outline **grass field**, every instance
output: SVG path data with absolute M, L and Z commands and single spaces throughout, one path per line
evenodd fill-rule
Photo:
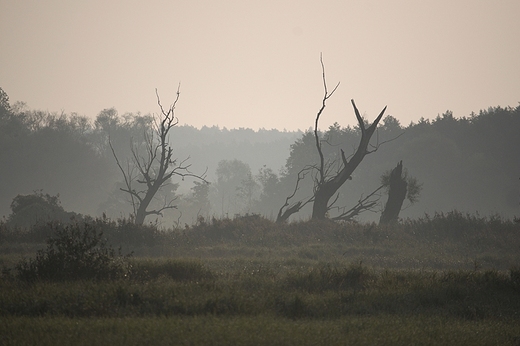
M 17 265 L 23 256 L 33 258 L 46 245 L 27 242 L 27 237 L 4 236 L 0 265 L 4 268 L 0 282 L 0 345 L 143 345 L 405 345 L 520 345 L 520 226 L 514 222 L 458 215 L 442 215 L 414 221 L 383 229 L 373 225 L 344 225 L 309 222 L 280 226 L 263 219 L 216 221 L 189 229 L 158 233 L 158 241 L 145 246 L 123 243 L 123 251 L 134 250 L 134 256 L 126 260 L 124 275 L 111 279 L 42 279 L 27 281 L 18 275 Z
M 369 317 L 365 316 L 352 317 L 330 320 L 290 320 L 265 316 L 243 317 L 226 317 L 204 316 L 186 318 L 178 317 L 163 318 L 155 317 L 77 319 L 63 318 L 10 318 L 2 324 L 2 343 L 6 345 L 174 345 L 517 345 L 519 341 L 517 321 L 481 321 L 447 320 L 437 317 L 418 316 L 396 317 L 391 315 Z

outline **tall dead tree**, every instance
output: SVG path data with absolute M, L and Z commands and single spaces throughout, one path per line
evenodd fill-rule
M 314 130 L 315 143 L 320 159 L 319 165 L 313 165 L 307 166 L 317 170 L 315 178 L 313 196 L 304 203 L 313 202 L 312 219 L 325 219 L 331 207 L 329 202 L 339 189 L 351 176 L 365 156 L 377 150 L 378 145 L 369 150 L 370 141 L 387 107 L 385 106 L 373 123 L 367 127 L 356 106 L 354 100 L 351 100 L 358 123 L 361 134 L 359 145 L 352 156 L 348 160 L 343 149 L 341 149 L 341 158 L 342 162 L 339 163 L 339 169 L 332 173 L 333 168 L 337 163 L 326 161 L 322 149 L 322 141 L 319 136 L 319 130 L 318 128 L 320 117 L 325 109 L 327 100 L 332 96 L 339 86 L 339 82 L 329 94 L 327 86 L 325 71 L 323 60 L 320 56 L 322 71 L 322 76 L 324 88 L 324 95 L 322 99 L 322 104 L 316 116 Z M 285 221 L 292 214 L 297 212 L 304 206 L 299 202 L 290 206 L 288 201 L 293 193 L 279 211 L 279 218 L 282 214 Z M 301 180 L 299 175 L 298 182 Z
M 347 181 L 366 155 L 374 151 L 369 151 L 368 147 L 373 134 L 386 109 L 386 105 L 373 123 L 367 128 L 355 104 L 354 100 L 351 100 L 356 116 L 361 133 L 361 138 L 358 146 L 355 152 L 348 161 L 342 148 L 341 150 L 342 168 L 334 175 L 331 176 L 328 171 L 329 165 L 325 165 L 325 161 L 322 149 L 322 143 L 319 137 L 318 127 L 319 119 L 325 107 L 326 100 L 333 94 L 337 87 L 329 94 L 327 90 L 323 61 L 321 59 L 325 94 L 322 100 L 322 106 L 316 116 L 314 132 L 317 150 L 320 158 L 320 164 L 318 170 L 318 175 L 316 182 L 312 215 L 312 219 L 324 219 L 329 209 L 329 201 L 343 184 Z
M 120 189 L 129 194 L 133 210 L 135 224 L 143 224 L 145 219 L 149 215 L 162 215 L 163 211 L 176 208 L 173 203 L 175 199 L 168 199 L 161 201 L 161 205 L 154 209 L 149 209 L 152 201 L 160 190 L 171 183 L 171 179 L 175 176 L 183 178 L 188 176 L 205 181 L 204 176 L 195 175 L 189 171 L 190 164 L 187 164 L 188 158 L 179 162 L 173 158 L 173 150 L 169 144 L 169 133 L 178 123 L 178 119 L 174 113 L 180 94 L 179 88 L 173 103 L 166 112 L 162 105 L 156 89 L 157 100 L 161 113 L 154 116 L 152 128 L 144 131 L 144 145 L 140 146 L 131 141 L 131 158 L 127 160 L 126 170 L 121 164 L 110 142 L 110 146 L 117 164 L 123 176 L 126 187 Z
M 317 126 L 320 113 L 319 112 L 316 121 L 315 136 L 317 149 L 320 156 L 319 179 L 315 188 L 313 209 L 312 216 L 313 219 L 324 219 L 329 209 L 329 201 L 343 184 L 347 181 L 366 155 L 376 151 L 368 149 L 371 138 L 387 107 L 385 106 L 373 123 L 367 128 L 355 104 L 354 100 L 351 100 L 356 116 L 361 133 L 361 138 L 358 146 L 355 152 L 348 161 L 342 148 L 341 151 L 342 167 L 337 174 L 330 176 L 326 172 L 323 155 L 321 148 L 321 143 L 318 136 Z

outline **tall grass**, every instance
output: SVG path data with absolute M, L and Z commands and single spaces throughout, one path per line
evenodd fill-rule
M 67 280 L 52 278 L 25 280 L 16 275 L 16 249 L 38 248 L 38 243 L 27 244 L 28 239 L 9 233 L 0 246 L 11 252 L 0 257 L 3 268 L 0 284 L 0 344 L 172 344 L 300 344 L 389 344 L 517 344 L 520 339 L 520 253 L 520 224 L 497 218 L 481 218 L 454 212 L 405 221 L 390 227 L 380 227 L 374 224 L 335 223 L 310 221 L 279 225 L 258 216 L 219 220 L 211 219 L 192 227 L 164 231 L 148 226 L 143 228 L 103 219 L 94 220 L 86 226 L 106 245 L 122 245 L 153 257 L 136 256 L 125 259 L 125 276 L 69 276 Z M 70 249 L 97 249 L 79 246 L 90 243 L 78 233 L 81 244 L 70 243 Z M 133 234 L 131 242 L 120 242 L 124 229 Z M 87 266 L 87 270 L 100 271 L 94 266 Z M 70 250 L 77 255 L 83 251 Z
M 28 318 L 24 317 L 6 320 L 0 326 L 0 345 L 50 345 L 54 346 L 67 345 L 210 345 L 329 345 L 472 345 L 518 345 L 520 331 L 516 321 L 482 321 L 448 320 L 434 316 L 426 316 L 396 317 L 392 315 L 370 316 L 358 316 L 324 321 L 280 319 L 269 316 L 237 317 L 223 318 L 209 315 L 192 318 L 177 317 L 169 318 L 134 318 L 112 319 L 108 318 L 92 319 L 47 318 L 43 319 Z
M 293 268 L 280 273 L 276 264 L 264 263 L 263 268 L 252 270 L 233 269 L 226 272 L 212 272 L 198 261 L 185 261 L 134 259 L 132 274 L 125 279 L 98 281 L 43 281 L 30 284 L 14 279 L 3 278 L 0 282 L 0 316 L 59 316 L 114 317 L 198 315 L 253 316 L 264 314 L 295 319 L 302 318 L 338 318 L 342 316 L 387 314 L 406 315 L 421 314 L 447 316 L 466 319 L 509 318 L 519 318 L 520 302 L 517 298 L 520 293 L 517 269 L 501 272 L 491 270 L 481 271 L 376 271 L 360 264 L 326 263 L 304 269 Z

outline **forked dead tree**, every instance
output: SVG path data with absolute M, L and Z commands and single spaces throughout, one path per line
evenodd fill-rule
M 109 143 L 115 160 L 123 176 L 126 187 L 120 189 L 129 195 L 133 209 L 133 214 L 136 224 L 143 224 L 145 219 L 149 215 L 162 215 L 163 211 L 176 208 L 173 198 L 162 201 L 161 205 L 153 210 L 149 208 L 157 193 L 171 182 L 172 177 L 191 177 L 205 181 L 204 175 L 197 175 L 190 172 L 190 165 L 187 158 L 179 162 L 173 158 L 173 151 L 168 142 L 170 132 L 178 123 L 178 119 L 175 115 L 175 108 L 180 96 L 179 88 L 173 103 L 166 112 L 162 105 L 156 89 L 157 100 L 161 113 L 154 116 L 152 128 L 144 131 L 144 145 L 140 146 L 131 141 L 131 156 L 127 161 L 125 170 L 121 164 L 110 141 Z
M 342 167 L 337 174 L 330 176 L 325 170 L 323 154 L 321 148 L 321 143 L 318 137 L 317 125 L 320 113 L 319 112 L 316 121 L 315 136 L 317 149 L 320 156 L 320 164 L 317 183 L 315 190 L 312 217 L 314 219 L 324 219 L 329 209 L 329 201 L 343 184 L 346 182 L 367 154 L 374 152 L 377 148 L 370 150 L 368 149 L 371 138 L 387 107 L 385 106 L 373 123 L 367 128 L 355 104 L 354 100 L 351 100 L 356 116 L 361 133 L 361 138 L 358 146 L 352 157 L 348 161 L 342 148 L 341 151 Z
M 369 151 L 370 140 L 376 129 L 378 124 L 385 112 L 386 106 L 383 109 L 373 123 L 367 127 L 356 106 L 354 100 L 351 100 L 361 133 L 361 138 L 358 146 L 353 155 L 348 160 L 343 149 L 341 149 L 341 157 L 342 161 L 339 165 L 339 169 L 333 173 L 332 168 L 336 162 L 326 162 L 322 148 L 322 141 L 319 136 L 319 129 L 318 131 L 319 120 L 326 106 L 326 101 L 332 96 L 339 86 L 339 82 L 329 94 L 327 86 L 324 66 L 322 58 L 320 57 L 324 90 L 324 94 L 321 107 L 316 115 L 314 131 L 315 141 L 320 161 L 318 165 L 313 165 L 309 166 L 318 171 L 315 177 L 313 196 L 306 203 L 313 202 L 312 219 L 325 219 L 331 207 L 330 200 L 337 192 L 342 185 L 347 181 L 366 155 L 376 151 L 379 145 L 373 146 Z M 287 199 L 285 204 L 280 210 L 279 215 L 284 215 L 285 220 L 293 213 L 298 212 L 302 207 L 302 203 L 298 204 L 299 202 L 290 206 Z M 297 178 L 299 183 L 300 177 Z

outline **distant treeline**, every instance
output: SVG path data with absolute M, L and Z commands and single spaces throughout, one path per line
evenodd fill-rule
M 350 205 L 377 188 L 381 184 L 380 177 L 382 173 L 391 169 L 401 160 L 408 174 L 416 179 L 422 186 L 421 194 L 417 203 L 401 212 L 402 217 L 415 217 L 430 213 L 454 210 L 485 215 L 498 214 L 507 217 L 519 214 L 520 180 L 520 106 L 515 108 L 494 107 L 466 117 L 456 118 L 448 111 L 432 120 L 421 118 L 418 122 L 403 126 L 392 116 L 385 117 L 372 140 L 374 146 L 379 145 L 377 151 L 367 156 L 355 172 L 351 180 L 343 186 L 337 205 Z M 317 162 L 313 133 L 306 133 L 291 146 L 291 153 L 286 166 L 287 174 L 294 177 L 302 167 L 304 162 Z M 329 128 L 323 135 L 330 144 L 326 155 L 337 158 L 342 147 L 346 153 L 352 152 L 358 141 L 359 132 L 357 128 L 343 128 L 338 125 Z
M 453 210 L 485 215 L 498 213 L 505 217 L 519 215 L 520 157 L 520 107 L 506 108 L 497 107 L 456 119 L 450 111 L 430 121 L 422 118 L 419 122 L 403 126 L 392 116 L 385 117 L 371 143 L 378 149 L 366 158 L 341 190 L 331 214 L 352 205 L 381 185 L 381 175 L 390 170 L 401 160 L 408 174 L 423 185 L 419 202 L 401 212 L 403 217 L 415 217 L 430 213 Z M 114 159 L 110 143 L 124 165 L 132 150 L 142 144 L 145 139 L 143 135 L 153 121 L 152 115 L 130 114 L 119 115 L 115 109 L 102 110 L 94 121 L 76 114 L 57 114 L 27 109 L 21 102 L 10 106 L 7 94 L 0 90 L 0 216 L 11 214 L 10 204 L 16 196 L 42 191 L 52 196 L 58 195 L 65 210 L 92 215 L 106 214 L 113 217 L 127 217 L 131 210 L 126 195 L 121 191 L 122 177 Z M 174 157 L 180 161 L 187 159 L 193 173 L 206 175 L 209 185 L 194 180 L 174 181 L 158 198 L 176 196 L 178 208 L 159 221 L 165 223 L 194 223 L 203 218 L 258 213 L 274 219 L 287 197 L 294 191 L 298 173 L 307 165 L 314 165 L 318 162 L 313 133 L 272 130 L 231 129 L 211 127 L 176 126 L 172 133 L 170 143 L 174 150 Z M 340 148 L 348 155 L 353 152 L 359 140 L 359 129 L 335 124 L 322 133 L 324 154 L 332 162 L 340 163 Z M 312 195 L 313 177 L 312 171 L 300 184 L 293 201 Z M 361 214 L 360 220 L 371 220 L 379 217 L 376 212 Z M 295 217 L 308 218 L 308 210 L 304 210 Z M 386 197 L 382 194 L 379 205 L 383 205 Z

